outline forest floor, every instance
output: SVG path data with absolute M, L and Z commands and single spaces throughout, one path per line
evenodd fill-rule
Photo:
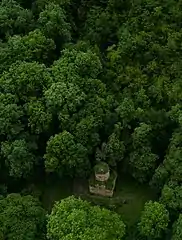
M 129 226 L 133 225 L 139 218 L 144 205 L 146 201 L 153 200 L 155 199 L 156 195 L 154 191 L 148 186 L 139 184 L 134 180 L 128 177 L 124 176 L 118 180 L 116 185 L 116 189 L 115 196 L 117 196 L 122 198 L 127 202 L 121 205 L 122 206 L 117 207 L 116 211 L 120 214 L 121 214 L 123 219 L 126 223 Z
M 122 175 L 122 178 L 117 179 L 114 197 L 112 198 L 95 197 L 88 194 L 88 186 L 85 180 L 79 179 L 73 180 L 66 178 L 60 180 L 52 179 L 41 185 L 37 185 L 32 192 L 38 193 L 44 206 L 49 212 L 52 208 L 54 202 L 67 197 L 71 195 L 83 196 L 83 198 L 89 200 L 94 204 L 96 204 L 107 207 L 113 210 L 122 215 L 123 220 L 127 225 L 129 227 L 136 223 L 138 219 L 143 208 L 145 202 L 149 200 L 155 200 L 155 194 L 148 186 L 144 185 L 140 185 L 134 180 L 127 176 Z M 118 203 L 113 207 L 114 201 Z

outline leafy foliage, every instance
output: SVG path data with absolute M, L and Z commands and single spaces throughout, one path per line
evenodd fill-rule
M 143 211 L 141 216 L 141 220 L 138 226 L 140 230 L 141 235 L 146 236 L 146 237 L 155 239 L 161 236 L 162 232 L 166 230 L 168 225 L 169 220 L 169 216 L 168 212 L 163 205 L 157 202 L 155 202 L 149 201 L 149 202 L 145 204 L 144 211 Z
M 12 142 L 5 142 L 2 144 L 1 151 L 5 159 L 5 162 L 9 169 L 10 176 L 16 177 L 18 178 L 25 177 L 33 170 L 33 166 L 35 161 L 35 157 L 30 151 L 28 145 L 25 141 L 24 139 L 22 140 L 16 140 Z
M 174 224 L 173 229 L 173 233 L 172 240 L 180 240 L 182 236 L 182 215 L 180 214 L 178 219 L 176 223 Z
M 87 172 L 89 169 L 89 163 L 87 153 L 87 151 L 85 147 L 79 143 L 76 142 L 76 140 L 72 134 L 66 131 L 61 132 L 63 133 L 58 134 L 53 137 L 50 138 L 47 145 L 45 157 L 45 166 L 47 170 L 51 172 L 55 171 L 60 174 L 66 173 L 69 175 L 80 174 L 84 174 L 86 170 Z
M 45 6 L 45 10 L 41 12 L 39 16 L 38 23 L 40 25 L 40 29 L 44 32 L 45 36 L 46 36 L 50 37 L 54 39 L 57 37 L 59 38 L 59 41 L 63 42 L 61 43 L 69 42 L 71 39 L 71 35 L 70 30 L 71 32 L 71 27 L 69 23 L 66 22 L 66 18 L 64 10 L 58 5 L 54 4 L 55 3 L 51 3 Z
M 49 131 L 52 119 L 52 114 L 49 112 L 47 110 L 45 106 L 41 100 L 33 100 L 28 103 L 27 104 L 26 109 L 27 107 L 28 122 L 28 126 L 30 126 L 31 130 L 32 133 L 39 134 L 44 132 Z
M 0 4 L 0 147 L 0 185 L 7 187 L 7 191 L 2 191 L 3 196 L 12 191 L 21 191 L 24 185 L 39 181 L 48 182 L 50 178 L 68 176 L 72 178 L 89 176 L 98 158 L 119 172 L 118 177 L 124 174 L 133 176 L 138 184 L 146 183 L 157 190 L 156 202 L 149 202 L 145 207 L 138 230 L 133 232 L 132 239 L 164 239 L 171 236 L 174 221 L 173 238 L 180 238 L 181 191 L 182 167 L 181 161 L 182 149 L 182 86 L 181 82 L 182 70 L 182 49 L 181 45 L 182 35 L 182 1 L 132 0 L 125 1 L 111 0 L 33 0 L 2 0 Z M 60 236 L 54 235 L 58 233 L 56 226 L 50 225 L 48 236 L 52 238 L 77 239 L 123 239 L 124 226 L 119 234 L 119 223 L 123 226 L 118 216 L 99 208 L 93 208 L 80 200 L 69 199 L 62 203 L 72 206 L 77 201 L 88 206 L 86 211 L 79 207 L 64 213 L 64 225 L 56 207 L 57 215 L 50 216 L 60 228 Z M 19 230 L 24 229 L 22 223 L 17 223 L 17 231 L 9 225 L 11 217 L 7 209 L 9 215 L 2 224 L 3 234 L 0 239 L 18 239 L 23 238 Z M 39 235 L 35 234 L 37 223 L 35 219 L 35 226 L 25 222 L 27 229 L 27 239 L 40 239 Z M 106 228 L 111 229 L 111 237 Z M 7 236 L 8 231 L 15 235 Z M 114 209 L 120 211 L 123 207 Z M 98 218 L 93 218 L 94 213 Z M 29 238 L 30 228 L 32 233 Z M 85 222 L 89 218 L 91 222 Z M 74 235 L 70 235 L 73 229 Z
M 130 153 L 130 163 L 132 168 L 133 176 L 137 179 L 142 182 L 146 181 L 147 177 L 151 175 L 153 170 L 154 170 L 156 165 L 157 155 L 153 154 L 150 145 L 150 139 L 149 141 L 151 130 L 152 130 L 150 126 L 144 123 L 141 123 L 139 127 L 135 128 L 133 133 L 132 136 L 133 143 L 132 143 L 134 151 Z
M 0 4 L 0 36 L 3 37 L 8 37 L 15 34 L 27 33 L 29 31 L 33 28 L 34 22 L 33 15 L 31 11 L 23 8 L 13 0 L 2 0 Z
M 36 199 L 29 195 L 25 196 L 21 196 L 20 194 L 9 194 L 8 196 L 0 200 L 0 235 L 2 239 L 11 240 L 9 239 L 22 240 L 28 239 L 32 240 L 39 239 L 44 233 L 46 216 L 45 218 L 45 210 L 41 206 L 40 202 Z
M 94 43 L 96 43 L 100 45 L 113 40 L 115 33 L 116 35 L 117 23 L 118 19 L 116 14 L 115 13 L 111 14 L 109 14 L 109 12 L 100 7 L 94 7 L 92 8 L 91 8 L 87 16 L 87 19 L 85 23 L 84 30 L 84 32 L 83 30 L 86 39 Z
M 182 207 L 181 201 L 182 197 L 182 187 L 176 183 L 170 182 L 164 186 L 162 190 L 161 197 L 161 202 L 166 205 L 166 207 L 174 213 L 178 214 L 181 211 Z
M 17 100 L 15 96 L 11 94 L 5 94 L 1 93 L 0 96 L 0 135 L 3 136 L 4 136 L 10 139 L 20 133 L 20 132 L 23 128 L 23 126 L 21 122 L 21 117 L 23 116 L 23 112 L 21 107 L 20 107 L 16 104 Z
M 98 239 L 102 240 L 107 239 L 123 239 L 125 231 L 125 226 L 120 217 L 120 216 L 115 213 L 105 209 L 100 209 L 102 208 L 96 206 L 92 206 L 87 202 L 80 199 L 77 199 L 73 197 L 70 197 L 56 203 L 53 208 L 52 213 L 50 214 L 47 227 L 48 231 L 48 237 L 51 239 L 60 239 L 64 238 L 67 239 L 71 238 L 74 239 L 78 239 L 78 238 L 82 240 L 87 239 Z
M 1 91 L 6 93 L 10 93 L 16 96 L 19 101 L 28 102 L 31 98 L 35 97 L 39 98 L 38 97 L 42 96 L 43 89 L 47 87 L 50 83 L 51 81 L 51 77 L 49 73 L 44 64 L 39 64 L 36 62 L 29 62 L 31 63 L 23 62 L 17 62 L 11 66 L 8 72 L 4 72 L 1 77 L 0 80 L 1 87 Z
M 49 62 L 50 56 L 53 57 L 53 52 L 55 48 L 55 47 L 54 43 L 52 39 L 46 38 L 40 30 L 36 29 L 36 30 L 31 32 L 27 35 L 23 36 L 15 35 L 9 38 L 7 43 L 4 43 L 0 45 L 0 72 L 1 72 L 8 69 L 13 63 L 20 60 L 21 61 L 27 61 L 31 62 L 32 61 Z

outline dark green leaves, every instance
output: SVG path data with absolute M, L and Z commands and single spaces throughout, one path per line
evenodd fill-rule
M 31 98 L 38 98 L 42 96 L 43 90 L 47 88 L 50 84 L 52 80 L 50 75 L 44 64 L 39 64 L 36 62 L 26 63 L 28 62 L 17 62 L 11 66 L 8 72 L 4 72 L 1 77 L 0 80 L 0 88 L 2 92 L 14 94 L 21 103 L 22 101 L 25 103 L 31 100 Z
M 148 238 L 148 239 L 152 238 L 153 239 L 157 239 L 162 236 L 163 230 L 164 232 L 167 228 L 169 220 L 169 214 L 167 210 L 165 209 L 164 205 L 161 204 L 157 202 L 148 201 L 150 202 L 146 203 L 143 211 L 141 216 L 141 220 L 139 224 L 138 225 L 141 235 L 142 235 Z
M 87 153 L 87 149 L 82 145 L 79 143 L 77 143 L 77 139 L 70 133 L 66 131 L 63 132 L 58 134 L 53 137 L 51 137 L 47 144 L 46 153 L 44 157 L 45 157 L 45 167 L 48 172 L 56 172 L 59 174 L 67 174 L 72 176 L 75 175 L 84 175 L 89 169 L 89 165 Z
M 31 196 L 22 196 L 18 194 L 10 194 L 5 198 L 0 201 L 0 235 L 1 239 L 13 240 L 34 240 L 41 237 L 44 233 L 44 228 L 46 219 L 45 214 L 45 210 L 41 206 L 39 201 Z
M 0 47 L 0 72 L 1 72 L 8 69 L 11 65 L 17 61 L 26 61 L 30 62 L 33 61 L 37 61 L 45 63 L 50 63 L 50 61 L 53 57 L 53 52 L 55 48 L 55 45 L 52 39 L 46 38 L 40 30 L 36 29 L 35 31 L 29 33 L 29 34 L 22 37 L 18 35 L 9 38 L 7 43 L 1 44 Z
M 5 163 L 9 170 L 10 177 L 11 176 L 12 176 L 16 178 L 26 177 L 33 171 L 33 167 L 35 162 L 35 157 L 31 152 L 25 140 L 16 140 L 12 142 L 4 142 L 2 145 L 1 149 L 1 153 L 5 159 Z
M 61 44 L 69 42 L 71 39 L 71 28 L 70 24 L 66 21 L 66 16 L 64 10 L 58 5 L 51 3 L 47 5 L 46 4 L 45 10 L 40 13 L 38 21 L 38 25 L 45 35 L 56 40 L 56 39 L 60 41 L 62 43 Z
M 0 135 L 4 135 L 2 136 L 7 137 L 10 139 L 20 133 L 20 132 L 23 128 L 23 126 L 21 122 L 21 117 L 22 119 L 23 113 L 21 106 L 20 108 L 17 104 L 16 105 L 17 99 L 14 95 L 8 94 L 2 94 L 1 92 L 0 97 Z
M 182 214 L 179 214 L 179 217 L 175 224 L 174 223 L 173 229 L 173 233 L 172 240 L 180 240 L 182 237 Z
M 7 37 L 11 36 L 15 34 L 23 34 L 27 33 L 33 28 L 35 23 L 34 24 L 33 16 L 32 12 L 30 10 L 24 9 L 15 1 L 13 0 L 2 0 L 0 6 L 0 37 Z

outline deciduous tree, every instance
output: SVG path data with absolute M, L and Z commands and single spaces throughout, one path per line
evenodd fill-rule
M 145 204 L 144 209 L 141 216 L 141 220 L 139 224 L 138 225 L 141 235 L 145 236 L 148 239 L 156 239 L 162 236 L 162 233 L 167 229 L 169 221 L 169 214 L 164 205 L 157 202 L 155 202 L 149 201 L 149 202 Z
M 28 102 L 26 106 L 27 113 L 28 119 L 28 125 L 30 128 L 32 133 L 39 134 L 44 132 L 48 132 L 49 134 L 49 129 L 53 118 L 52 114 L 47 110 L 45 104 L 40 100 L 33 100 L 29 102 Z
M 181 213 L 182 207 L 182 186 L 177 182 L 173 182 L 169 181 L 171 182 L 165 184 L 162 190 L 161 195 L 160 201 L 164 204 L 165 204 L 166 208 L 168 208 L 170 212 L 176 216 L 180 211 Z
M 173 233 L 172 240 L 178 240 L 182 239 L 182 214 L 179 214 L 179 218 L 178 219 L 173 226 Z
M 21 104 L 28 102 L 33 98 L 37 98 L 42 97 L 43 93 L 43 90 L 47 88 L 51 84 L 52 80 L 47 68 L 46 68 L 44 64 L 39 64 L 36 62 L 28 62 L 22 61 L 24 62 L 18 62 L 12 65 L 8 71 L 3 73 L 0 79 L 0 87 L 1 91 L 6 93 L 10 93 L 16 96 L 19 101 L 20 105 Z
M 56 172 L 61 175 L 66 174 L 71 176 L 78 175 L 78 176 L 85 175 L 89 170 L 89 164 L 87 150 L 83 145 L 78 142 L 76 138 L 70 133 L 66 131 L 63 131 L 63 132 L 51 137 L 47 144 L 46 153 L 44 157 L 45 159 L 45 167 L 48 172 Z
M 54 58 L 54 53 L 55 45 L 53 40 L 49 38 L 46 38 L 43 34 L 39 29 L 35 29 L 37 30 L 31 32 L 27 35 L 22 36 L 18 35 L 15 35 L 9 38 L 7 43 L 0 44 L 0 71 L 2 74 L 2 71 L 7 70 L 11 65 L 17 61 L 26 61 L 30 62 L 33 61 L 37 61 L 41 63 L 50 63 Z
M 41 239 L 45 232 L 46 214 L 45 210 L 41 206 L 40 202 L 36 199 L 29 195 L 25 196 L 21 196 L 20 194 L 13 194 L 13 193 L 0 200 L 0 238 L 10 240 L 14 239 L 15 240 L 30 240 Z
M 6 137 L 10 139 L 13 138 L 22 131 L 24 127 L 22 123 L 21 124 L 21 119 L 23 115 L 23 111 L 22 108 L 17 105 L 17 99 L 14 95 L 10 94 L 5 94 L 1 93 L 0 96 L 0 135 Z
M 48 238 L 53 239 L 75 239 L 86 240 L 84 239 L 95 240 L 108 240 L 123 239 L 125 232 L 125 226 L 120 216 L 115 213 L 105 209 L 103 209 L 97 206 L 92 206 L 87 202 L 80 199 L 77 199 L 73 197 L 69 197 L 59 202 L 57 202 L 54 206 L 48 220 L 47 230 L 47 234 Z
M 2 0 L 0 4 L 0 35 L 2 38 L 6 37 L 6 38 L 15 34 L 24 34 L 29 32 L 33 28 L 35 23 L 34 22 L 33 15 L 31 11 L 26 9 L 23 9 L 16 1 L 12 0 Z
M 17 178 L 25 177 L 23 178 L 25 178 L 32 172 L 35 161 L 35 157 L 31 152 L 25 140 L 24 139 L 22 140 L 16 140 L 12 142 L 3 142 L 1 148 L 1 152 L 5 160 L 5 163 L 9 170 L 10 177 L 11 176 Z
M 40 28 L 46 36 L 54 39 L 55 41 L 56 39 L 57 44 L 62 45 L 65 43 L 68 43 L 71 39 L 71 27 L 69 23 L 67 22 L 65 12 L 60 6 L 53 3 L 49 3 L 49 4 L 45 6 L 45 10 L 40 13 L 39 16 L 38 23 Z

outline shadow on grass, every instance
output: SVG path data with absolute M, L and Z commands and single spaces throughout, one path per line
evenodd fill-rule
M 32 194 L 38 195 L 45 209 L 50 212 L 55 202 L 72 195 L 80 196 L 84 199 L 89 201 L 93 204 L 102 206 L 114 211 L 118 213 L 122 216 L 123 221 L 127 224 L 128 228 L 129 228 L 135 225 L 139 218 L 145 202 L 150 200 L 154 200 L 156 196 L 154 191 L 148 186 L 139 184 L 135 180 L 128 176 L 122 174 L 122 177 L 118 177 L 114 194 L 113 198 L 95 196 L 88 193 L 88 181 L 83 179 L 79 179 L 61 178 L 63 179 L 55 178 L 49 178 L 41 184 L 35 185 L 33 190 L 31 190 Z
M 116 189 L 114 197 L 119 197 L 124 203 L 116 208 L 116 212 L 117 212 L 122 215 L 123 219 L 127 224 L 129 226 L 131 226 L 137 222 L 143 209 L 145 202 L 150 201 L 148 200 L 153 200 L 156 198 L 156 194 L 148 185 L 138 184 L 135 180 L 130 177 L 123 175 L 121 179 L 121 177 L 117 179 L 116 185 Z

